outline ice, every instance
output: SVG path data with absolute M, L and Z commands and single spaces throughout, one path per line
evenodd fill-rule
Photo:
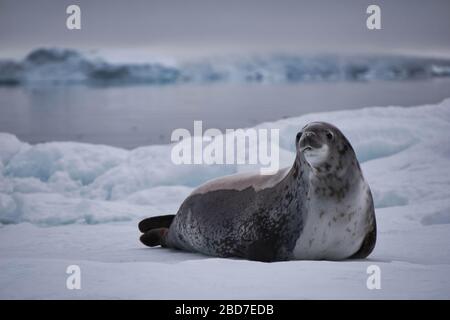
M 0 133 L 1 148 L 0 149 L 0 161 L 2 165 L 4 165 L 9 162 L 12 157 L 19 152 L 22 148 L 25 149 L 27 148 L 27 145 L 19 141 L 16 136 L 6 133 Z
M 155 207 L 166 212 L 174 212 L 178 203 L 196 186 L 213 178 L 233 173 L 258 169 L 253 165 L 175 165 L 170 161 L 171 145 L 157 145 L 128 150 L 101 145 L 93 145 L 71 142 L 53 142 L 30 145 L 20 142 L 15 136 L 4 133 L 0 135 L 2 169 L 0 192 L 10 197 L 20 212 L 15 222 L 32 221 L 42 223 L 46 221 L 78 221 L 75 217 L 67 220 L 60 218 L 66 213 L 55 211 L 56 219 L 49 219 L 47 212 L 43 221 L 39 221 L 39 211 L 23 213 L 33 193 L 57 195 L 54 201 L 56 205 L 60 202 L 90 200 L 112 202 L 123 202 Z M 371 185 L 377 208 L 406 205 L 427 198 L 448 195 L 448 189 L 443 187 L 438 190 L 429 190 L 429 184 L 446 186 L 448 182 L 445 176 L 430 168 L 430 155 L 433 154 L 433 167 L 447 167 L 450 151 L 446 134 L 449 130 L 450 116 L 449 107 L 450 99 L 438 105 L 409 108 L 392 107 L 386 108 L 368 108 L 359 110 L 312 114 L 260 125 L 255 128 L 280 128 L 280 161 L 282 166 L 290 166 L 294 158 L 294 141 L 296 133 L 309 121 L 327 121 L 339 126 L 351 142 Z M 411 183 L 419 177 L 423 183 Z M 3 208 L 10 212 L 11 204 Z M 7 215 L 1 210 L 0 217 Z M 165 210 L 167 203 L 172 205 Z M 385 178 L 389 171 L 389 179 Z
M 122 162 L 126 156 L 126 151 L 107 146 L 98 145 L 94 146 L 71 142 L 67 143 L 53 142 L 52 143 L 40 144 L 32 146 L 24 151 L 15 154 L 13 160 L 9 159 L 8 164 L 5 168 L 4 173 L 7 176 L 22 177 L 34 177 L 44 182 L 48 182 L 50 178 L 59 179 L 54 175 L 60 172 L 65 172 L 71 180 L 78 181 L 83 185 L 89 184 L 102 174 Z M 3 146 L 3 140 L 0 136 L 0 140 Z
M 433 213 L 425 216 L 421 219 L 421 223 L 425 225 L 442 224 L 450 224 L 450 210 L 446 207 L 444 210 L 436 212 Z
M 281 164 L 290 165 L 294 158 L 295 134 L 309 121 L 328 121 L 339 127 L 349 139 L 357 154 L 374 196 L 378 226 L 378 242 L 373 254 L 366 260 L 345 262 L 295 261 L 268 264 L 234 259 L 221 259 L 157 248 L 145 248 L 138 241 L 137 224 L 140 218 L 162 214 L 174 214 L 181 203 L 194 187 L 214 177 L 249 170 L 247 166 L 194 165 L 190 166 L 175 166 L 170 160 L 171 145 L 147 146 L 132 150 L 70 142 L 53 142 L 30 145 L 7 133 L 0 133 L 0 298 L 286 298 L 450 298 L 450 174 L 450 98 L 439 104 L 414 107 L 370 107 L 358 110 L 311 114 L 258 125 L 258 128 L 280 128 Z M 71 264 L 79 264 L 82 270 L 82 290 L 65 290 L 65 268 Z M 368 290 L 366 286 L 366 268 L 374 263 L 382 269 L 382 290 Z
M 229 56 L 205 58 L 200 61 L 179 61 L 178 63 L 159 61 L 133 63 L 116 61 L 112 62 L 98 55 L 86 54 L 72 49 L 52 48 L 43 48 L 32 51 L 23 61 L 0 60 L 0 85 L 62 85 L 75 84 L 104 85 L 154 84 L 159 85 L 183 83 L 213 83 L 218 82 L 241 83 L 287 83 L 335 81 L 411 80 L 450 76 L 450 61 L 445 59 L 385 55 L 375 56 L 366 55 L 356 56 L 346 56 L 324 55 L 308 56 L 280 54 L 270 54 L 263 56 Z

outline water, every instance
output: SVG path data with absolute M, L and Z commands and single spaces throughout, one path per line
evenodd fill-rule
M 111 145 L 126 148 L 133 148 L 144 145 L 170 143 L 170 135 L 175 128 L 186 128 L 192 132 L 194 120 L 203 120 L 205 128 L 231 129 L 249 127 L 262 122 L 297 116 L 307 113 L 346 109 L 355 109 L 368 106 L 382 106 L 395 105 L 408 106 L 438 102 L 450 96 L 450 80 L 446 78 L 420 81 L 383 81 L 359 82 L 280 84 L 226 84 L 222 83 L 206 85 L 194 84 L 155 86 L 91 87 L 81 85 L 69 86 L 26 87 L 0 87 L 0 131 L 16 134 L 21 140 L 33 143 L 52 141 L 76 141 Z

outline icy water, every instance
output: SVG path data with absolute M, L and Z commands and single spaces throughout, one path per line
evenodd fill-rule
M 111 145 L 130 149 L 144 145 L 170 143 L 170 135 L 175 128 L 186 128 L 192 132 L 194 120 L 203 120 L 204 128 L 216 128 L 220 129 L 250 127 L 258 123 L 315 112 L 348 109 L 356 109 L 368 106 L 387 106 L 392 105 L 409 106 L 436 103 L 450 96 L 450 79 L 435 79 L 423 81 L 394 81 L 282 84 L 232 84 L 148 86 L 94 87 L 83 86 L 11 87 L 0 87 L 0 132 L 8 132 L 17 135 L 19 139 L 32 143 L 51 141 L 76 141 Z

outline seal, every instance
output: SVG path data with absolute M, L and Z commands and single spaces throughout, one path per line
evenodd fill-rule
M 160 246 L 221 257 L 234 257 L 267 262 L 289 260 L 329 260 L 360 259 L 367 257 L 372 251 L 376 242 L 376 222 L 373 200 L 370 189 L 364 178 L 353 148 L 347 139 L 337 127 L 323 122 L 313 122 L 306 125 L 296 136 L 296 157 L 293 166 L 283 169 L 272 175 L 246 174 L 235 174 L 207 182 L 193 191 L 181 205 L 176 215 L 170 215 L 147 218 L 139 223 L 139 229 L 143 234 L 140 239 L 147 246 Z

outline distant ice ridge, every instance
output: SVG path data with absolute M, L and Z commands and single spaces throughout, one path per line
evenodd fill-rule
M 71 142 L 53 142 L 30 145 L 20 141 L 13 135 L 0 132 L 0 224 L 11 224 L 27 222 L 45 226 L 78 223 L 94 224 L 135 219 L 146 216 L 175 213 L 186 196 L 198 185 L 210 179 L 233 173 L 258 169 L 250 166 L 222 165 L 190 165 L 176 166 L 170 160 L 171 145 L 148 146 L 135 149 L 131 151 L 113 147 Z M 363 171 L 371 187 L 377 209 L 409 205 L 432 209 L 414 211 L 410 218 L 425 225 L 450 223 L 450 159 L 450 98 L 439 104 L 407 108 L 397 107 L 374 107 L 357 110 L 310 114 L 299 117 L 261 124 L 257 128 L 280 128 L 280 154 L 282 166 L 291 166 L 295 156 L 294 142 L 296 133 L 309 121 L 326 121 L 337 125 L 350 140 L 362 165 Z
M 212 83 L 216 82 L 239 83 L 292 83 L 334 81 L 408 80 L 442 77 L 450 77 L 450 60 L 441 59 L 384 55 L 376 56 L 340 56 L 330 55 L 304 56 L 283 54 L 245 57 L 226 57 L 170 64 L 161 62 L 145 63 L 113 63 L 97 57 L 92 57 L 71 49 L 38 49 L 31 52 L 23 61 L 0 60 L 0 85 L 67 85 L 72 84 L 109 85 L 152 84 L 157 85 L 183 83 Z

